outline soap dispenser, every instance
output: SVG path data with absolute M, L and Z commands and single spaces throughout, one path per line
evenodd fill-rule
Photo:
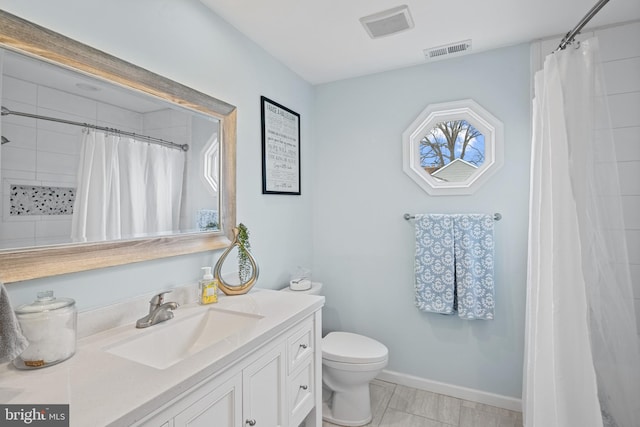
M 218 283 L 214 278 L 211 271 L 213 267 L 202 267 L 202 270 L 204 270 L 204 274 L 202 278 L 199 283 L 199 304 L 207 304 L 216 303 L 218 298 L 217 295 L 218 287 Z

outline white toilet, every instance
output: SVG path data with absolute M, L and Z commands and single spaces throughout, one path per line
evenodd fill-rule
M 331 423 L 344 426 L 360 426 L 369 423 L 372 419 L 369 384 L 388 363 L 388 348 L 376 340 L 361 335 L 345 332 L 331 332 L 322 339 L 323 388 L 328 394 L 323 399 L 323 419 Z M 323 284 L 314 282 L 310 290 L 302 291 L 291 291 L 288 287 L 282 290 L 320 295 Z

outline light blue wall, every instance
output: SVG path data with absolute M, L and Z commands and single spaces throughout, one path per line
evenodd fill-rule
M 326 289 L 325 330 L 347 330 L 374 337 L 390 347 L 390 360 L 388 369 L 423 378 L 519 398 L 521 389 L 526 271 L 529 154 L 530 146 L 529 70 L 529 46 L 522 45 L 399 70 L 316 86 L 316 110 L 314 116 L 314 208 L 313 212 L 314 272 Z M 496 311 L 494 321 L 465 321 L 456 317 L 419 312 L 413 304 L 413 224 L 402 219 L 404 213 L 499 212 L 504 216 L 496 225 Z M 503 122 L 505 131 L 505 164 L 476 194 L 468 196 L 428 196 L 402 169 L 401 134 L 428 104 L 472 98 Z
M 257 286 L 264 288 L 278 288 L 288 281 L 288 272 L 298 265 L 311 266 L 311 116 L 314 93 L 312 87 L 196 0 L 115 0 L 106 2 L 102 0 L 0 0 L 2 9 L 228 102 L 238 107 L 237 218 L 249 227 L 253 251 L 261 266 L 261 277 Z M 39 289 L 54 289 L 56 294 L 75 298 L 80 310 L 104 305 L 148 292 L 194 282 L 199 278 L 201 265 L 212 265 L 220 254 L 211 252 L 12 284 L 7 286 L 14 305 L 31 302 Z M 260 98 L 262 94 L 301 114 L 302 196 L 261 195 L 261 175 Z
M 252 233 L 252 246 L 261 266 L 260 288 L 280 288 L 297 265 L 312 267 L 314 278 L 324 282 L 326 291 L 325 329 L 339 329 L 364 333 L 385 343 L 391 350 L 389 370 L 515 397 L 520 397 L 523 334 L 529 153 L 529 46 L 520 46 L 324 85 L 313 88 L 195 0 L 56 0 L 0 0 L 3 9 L 238 106 L 238 221 L 248 225 Z M 402 217 L 403 212 L 451 212 L 455 211 L 501 212 L 504 218 L 496 227 L 497 320 L 464 322 L 456 318 L 420 313 L 412 304 L 413 229 Z M 465 98 L 475 99 L 505 123 L 505 164 L 475 196 L 431 197 L 402 172 L 400 135 L 427 104 Z M 53 288 L 58 294 L 75 298 L 81 309 L 101 306 L 147 292 L 196 281 L 202 265 L 211 265 L 220 253 L 204 253 L 31 281 L 7 286 L 14 305 L 32 301 L 37 289 Z M 264 95 L 302 114 L 302 196 L 262 196 L 259 95 Z

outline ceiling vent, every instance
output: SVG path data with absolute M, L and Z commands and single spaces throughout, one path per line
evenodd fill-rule
M 414 24 L 407 5 L 403 5 L 394 8 L 360 18 L 360 21 L 371 38 L 377 38 L 395 34 L 413 28 Z
M 462 54 L 470 50 L 472 46 L 471 39 L 464 41 L 427 49 L 424 50 L 424 54 L 426 59 L 431 60 L 439 59 L 444 57 L 448 57 Z

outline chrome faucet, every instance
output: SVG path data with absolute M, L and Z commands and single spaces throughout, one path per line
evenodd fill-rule
M 136 325 L 137 328 L 145 328 L 170 319 L 174 317 L 172 310 L 178 309 L 178 304 L 175 302 L 164 302 L 164 294 L 165 294 L 171 291 L 167 291 L 155 295 L 150 301 L 149 314 L 142 318 L 137 320 Z

